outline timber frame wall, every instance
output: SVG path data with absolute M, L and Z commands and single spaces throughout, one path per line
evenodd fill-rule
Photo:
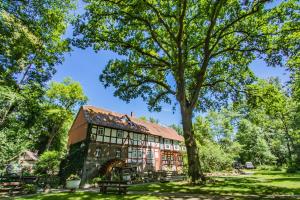
M 84 162 L 83 173 L 83 180 L 91 179 L 96 176 L 99 172 L 101 165 L 112 159 L 118 158 L 124 160 L 128 166 L 136 166 L 138 172 L 153 171 L 167 170 L 181 172 L 183 167 L 182 154 L 185 150 L 185 147 L 181 145 L 179 141 L 172 140 L 149 134 L 145 134 L 122 130 L 109 127 L 106 127 L 89 124 L 87 130 L 87 135 L 85 143 L 87 146 L 87 154 Z

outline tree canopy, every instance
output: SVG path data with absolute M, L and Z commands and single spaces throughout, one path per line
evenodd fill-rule
M 143 98 L 148 104 L 151 110 L 161 111 L 161 103 L 167 103 L 178 102 L 181 111 L 185 142 L 187 147 L 189 166 L 189 173 L 193 181 L 204 177 L 201 172 L 197 148 L 192 127 L 192 117 L 195 110 L 205 111 L 227 102 L 227 97 L 231 97 L 235 100 L 236 94 L 242 90 L 244 85 L 249 84 L 255 79 L 254 74 L 249 68 L 249 64 L 257 58 L 264 59 L 270 66 L 283 65 L 290 61 L 295 61 L 299 47 L 298 41 L 294 41 L 296 35 L 299 35 L 298 13 L 299 5 L 296 0 L 284 1 L 276 5 L 270 5 L 266 0 L 242 1 L 228 1 L 224 0 L 208 1 L 202 1 L 180 0 L 176 1 L 136 0 L 132 1 L 102 0 L 87 0 L 86 13 L 78 19 L 75 28 L 75 45 L 83 48 L 92 47 L 96 51 L 103 49 L 113 51 L 124 56 L 120 59 L 110 60 L 100 77 L 100 81 L 107 87 L 112 85 L 115 89 L 115 95 L 126 101 L 139 97 Z

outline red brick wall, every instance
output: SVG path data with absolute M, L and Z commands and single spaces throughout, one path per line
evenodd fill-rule
M 87 134 L 88 124 L 84 117 L 84 113 L 82 108 L 81 108 L 78 113 L 76 118 L 70 130 L 69 129 L 68 146 L 75 143 L 79 142 L 85 139 L 86 139 Z

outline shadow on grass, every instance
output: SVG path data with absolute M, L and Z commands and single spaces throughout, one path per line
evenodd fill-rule
M 199 194 L 220 195 L 257 195 L 261 196 L 270 195 L 300 195 L 300 187 L 292 187 L 300 183 L 300 177 L 288 177 L 272 178 L 268 177 L 268 178 L 256 176 L 247 177 L 243 176 L 236 177 L 224 177 L 216 178 L 214 183 L 209 183 L 211 184 L 193 186 L 186 183 L 181 182 L 177 183 L 165 183 L 151 184 L 140 186 L 134 186 L 129 189 L 135 191 L 162 192 L 177 193 L 175 192 L 184 193 L 195 193 Z M 279 184 L 275 186 L 271 184 Z
M 106 194 L 102 194 L 91 192 L 77 192 L 73 193 L 58 193 L 44 194 L 28 196 L 15 198 L 17 200 L 94 200 L 103 199 L 112 200 L 129 199 L 127 200 L 142 199 L 152 200 L 157 199 L 157 198 L 147 195 L 143 195 L 142 197 L 139 195 L 126 195 Z

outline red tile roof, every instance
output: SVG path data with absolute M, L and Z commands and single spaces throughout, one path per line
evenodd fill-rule
M 180 135 L 173 129 L 169 127 L 153 123 L 146 121 L 133 117 L 127 115 L 114 112 L 92 106 L 82 106 L 85 118 L 89 123 L 104 126 L 130 131 L 149 134 L 159 136 L 170 139 L 179 141 L 183 141 L 183 137 Z

